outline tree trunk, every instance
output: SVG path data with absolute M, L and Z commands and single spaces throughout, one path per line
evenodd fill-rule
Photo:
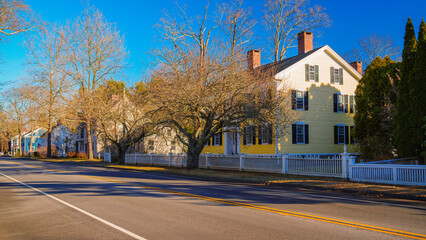
M 196 169 L 199 167 L 199 159 L 202 149 L 198 149 L 197 147 L 192 146 L 192 144 L 191 143 L 188 147 L 187 154 L 187 170 Z
M 49 129 L 47 135 L 47 158 L 50 158 L 51 156 L 51 138 L 52 136 L 50 128 Z
M 125 155 L 128 149 L 128 147 L 126 146 L 120 146 L 122 147 L 118 147 L 119 161 L 119 165 L 124 165 L 125 163 Z
M 89 160 L 93 160 L 93 150 L 92 146 L 91 131 L 91 125 L 87 123 L 86 126 L 86 134 L 87 140 L 88 154 L 88 158 Z
M 31 156 L 31 150 L 34 138 L 33 133 L 34 130 L 32 126 L 31 128 L 30 138 L 29 153 L 30 158 Z

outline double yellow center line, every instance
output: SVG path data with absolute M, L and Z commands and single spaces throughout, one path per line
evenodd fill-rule
M 182 192 L 137 184 L 133 183 L 115 180 L 106 178 L 87 175 L 75 174 L 76 176 L 80 176 L 88 178 L 120 184 L 134 186 L 140 188 L 147 189 L 170 194 L 209 201 L 214 202 L 247 208 L 279 214 L 288 216 L 292 216 L 324 222 L 340 225 L 361 229 L 395 235 L 405 237 L 417 239 L 426 239 L 426 235 L 404 231 L 359 223 L 324 217 L 279 209 L 261 206 L 257 205 L 234 201 L 227 200 Z M 38 166 L 30 165 L 15 162 L 3 161 L 12 164 L 17 164 L 29 167 L 47 170 L 61 173 L 72 174 L 72 172 L 46 168 Z

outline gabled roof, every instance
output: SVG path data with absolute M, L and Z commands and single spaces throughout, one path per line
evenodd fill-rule
M 260 66 L 260 70 L 267 70 L 273 68 L 275 68 L 276 73 L 278 73 L 284 70 L 303 59 L 314 53 L 320 49 L 324 47 L 325 46 L 321 46 L 321 47 L 314 49 L 308 52 L 291 57 L 281 60 L 280 61 L 267 64 Z
M 313 57 L 323 51 L 340 64 L 352 75 L 358 80 L 362 79 L 362 75 L 357 71 L 345 60 L 340 56 L 332 49 L 327 45 L 319 47 L 308 52 L 284 59 L 280 61 L 267 64 L 261 66 L 257 69 L 263 70 L 267 70 L 275 68 L 275 74 L 281 73 L 282 71 L 287 70 L 291 71 L 291 68 L 296 65 L 303 60 L 307 60 L 309 58 Z

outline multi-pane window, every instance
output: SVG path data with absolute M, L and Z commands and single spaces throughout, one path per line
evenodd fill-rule
M 304 95 L 302 91 L 296 91 L 296 110 L 303 110 L 304 108 Z
M 255 130 L 254 126 L 247 126 L 246 128 L 245 137 L 245 141 L 246 145 L 251 145 L 255 144 Z
M 213 145 L 216 146 L 220 146 L 221 144 L 221 133 L 217 133 L 219 134 L 215 134 L 213 138 Z
M 299 144 L 304 144 L 304 125 L 300 124 L 296 124 L 296 143 Z
M 259 144 L 271 144 L 272 142 L 272 131 L 271 126 L 267 123 L 260 125 L 259 134 Z
M 340 94 L 338 94 L 337 97 L 337 111 L 340 112 L 344 112 L 344 95 Z
M 335 84 L 339 84 L 340 82 L 340 78 L 339 69 L 335 68 L 337 69 L 334 69 L 334 82 Z
M 346 95 L 339 93 L 337 93 L 333 95 L 334 101 L 334 112 L 342 112 L 346 113 L 348 112 L 349 104 L 349 100 L 348 95 Z M 353 107 L 351 104 L 351 108 Z
M 343 124 L 339 124 L 335 126 L 334 127 L 334 140 L 335 144 L 348 144 L 349 142 L 349 135 L 348 126 L 347 126 Z
M 338 84 L 342 85 L 343 83 L 343 69 L 341 68 L 337 68 L 331 67 L 330 70 L 330 82 L 333 84 Z
M 309 67 L 309 80 L 311 81 L 315 81 L 315 66 L 311 65 Z
M 153 151 L 154 151 L 154 140 L 149 140 L 148 143 L 148 150 Z
M 310 82 L 319 82 L 319 66 L 317 65 L 313 65 L 305 64 L 305 81 Z
M 298 122 L 300 123 L 292 124 L 292 143 L 295 144 L 308 144 L 309 142 L 309 125 L 306 124 L 302 122 Z
M 308 91 L 306 91 L 292 90 L 291 95 L 292 93 L 292 99 L 291 97 L 292 103 L 292 109 L 295 110 L 300 110 L 304 111 L 309 109 L 309 95 Z

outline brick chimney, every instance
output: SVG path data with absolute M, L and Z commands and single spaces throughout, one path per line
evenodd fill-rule
M 310 51 L 313 50 L 313 33 L 309 32 L 302 32 L 298 33 L 298 53 L 299 55 Z
M 362 75 L 363 74 L 362 71 L 362 62 L 358 61 L 356 61 L 349 64 Z
M 261 62 L 261 51 L 259 50 L 251 50 L 247 52 L 247 65 L 248 69 L 253 69 L 260 66 Z

